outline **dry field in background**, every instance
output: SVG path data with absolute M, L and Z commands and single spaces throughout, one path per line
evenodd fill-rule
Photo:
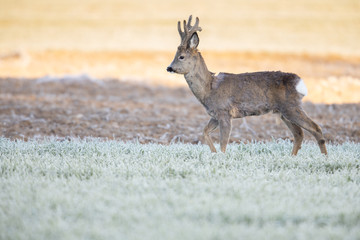
M 287 52 L 324 54 L 335 53 L 356 56 L 360 56 L 360 49 L 358 44 L 360 37 L 360 2 L 356 0 L 297 0 L 293 1 L 283 0 L 226 0 L 222 1 L 212 0 L 203 0 L 195 1 L 189 0 L 173 1 L 155 0 L 151 1 L 137 0 L 79 0 L 75 2 L 71 0 L 1 0 L 0 17 L 0 50 L 5 52 L 14 49 L 36 50 L 53 49 L 108 50 L 139 50 L 143 51 L 156 50 L 167 50 L 174 51 L 179 41 L 176 25 L 177 21 L 187 18 L 191 14 L 200 17 L 200 25 L 203 29 L 200 35 L 200 49 L 224 51 L 222 50 L 281 52 Z
M 45 76 L 58 76 L 86 74 L 98 78 L 110 78 L 128 82 L 142 83 L 149 85 L 161 85 L 165 87 L 184 87 L 188 89 L 184 76 L 166 73 L 166 68 L 171 62 L 174 56 L 174 52 L 166 51 L 149 51 L 145 52 L 137 51 L 120 52 L 116 51 L 91 51 L 47 50 L 48 51 L 24 52 L 17 52 L 3 57 L 0 63 L 0 77 L 25 78 L 37 78 Z M 236 73 L 258 71 L 277 71 L 294 72 L 303 78 L 309 90 L 309 95 L 303 100 L 317 103 L 360 103 L 360 57 L 346 57 L 339 55 L 318 55 L 283 53 L 259 53 L 227 51 L 210 51 L 204 50 L 202 53 L 210 71 L 217 72 L 223 71 Z
M 273 70 L 297 73 L 303 78 L 309 88 L 309 96 L 304 98 L 306 111 L 323 127 L 328 140 L 338 142 L 350 140 L 358 142 L 360 125 L 359 113 L 360 91 L 360 49 L 358 45 L 360 38 L 360 2 L 352 0 L 340 1 L 331 0 L 315 1 L 311 0 L 297 1 L 258 0 L 254 1 L 168 1 L 80 0 L 75 3 L 70 0 L 55 1 L 37 0 L 1 0 L 0 17 L 0 131 L 2 136 L 18 138 L 48 135 L 67 136 L 87 136 L 117 138 L 125 140 L 138 139 L 142 142 L 155 142 L 166 143 L 177 140 L 188 142 L 198 142 L 200 133 L 208 118 L 202 107 L 191 94 L 182 76 L 168 74 L 165 70 L 172 60 L 179 40 L 175 22 L 186 17 L 191 13 L 200 17 L 200 24 L 204 30 L 200 33 L 200 49 L 210 70 L 216 72 L 225 71 L 234 73 Z M 282 124 L 277 124 L 272 114 L 257 118 L 247 118 L 247 125 L 240 120 L 234 126 L 233 141 L 262 140 L 281 137 L 289 138 L 290 134 Z
M 209 118 L 201 104 L 195 99 L 190 90 L 182 87 L 178 88 L 170 88 L 162 86 L 145 85 L 141 83 L 121 82 L 117 80 L 97 80 L 84 76 L 63 78 L 17 79 L 0 79 L 0 97 L 1 101 L 0 112 L 0 135 L 12 139 L 26 139 L 33 137 L 51 136 L 66 137 L 85 137 L 89 136 L 128 141 L 137 140 L 142 143 L 158 143 L 167 144 L 173 142 L 197 143 L 203 140 L 201 136 L 202 130 Z M 303 106 L 312 119 L 322 126 L 325 138 L 329 141 L 339 143 L 347 141 L 360 142 L 360 123 L 359 118 L 360 104 L 314 104 L 307 101 Z M 272 113 L 259 117 L 247 117 L 245 122 L 241 120 L 234 120 L 231 142 L 238 141 L 248 142 L 253 140 L 264 141 L 281 138 L 287 139 L 292 138 L 290 131 Z M 310 135 L 306 134 L 304 138 L 314 140 Z M 213 136 L 218 139 L 218 132 Z

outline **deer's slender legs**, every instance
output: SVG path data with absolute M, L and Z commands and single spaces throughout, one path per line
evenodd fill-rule
M 325 140 L 323 136 L 321 128 L 307 116 L 307 115 L 301 108 L 297 107 L 298 108 L 292 108 L 285 110 L 287 111 L 282 111 L 282 115 L 283 114 L 285 118 L 308 131 L 315 137 L 319 146 L 321 153 L 327 155 L 327 152 L 325 144 Z
M 219 119 L 220 131 L 220 147 L 222 152 L 225 153 L 227 144 L 228 144 L 230 134 L 231 130 L 231 120 L 230 116 L 223 116 Z
M 215 130 L 218 127 L 219 123 L 216 119 L 213 118 L 212 117 L 206 126 L 203 131 L 203 135 L 206 143 L 210 148 L 212 153 L 213 152 L 216 152 L 216 150 L 214 146 L 213 142 L 210 135 L 209 134 Z
M 301 147 L 301 146 L 303 139 L 303 135 L 304 137 L 303 131 L 300 127 L 295 124 L 291 122 L 281 115 L 281 118 L 283 121 L 285 123 L 292 133 L 294 137 L 294 144 L 293 146 L 292 155 L 297 155 L 298 151 Z

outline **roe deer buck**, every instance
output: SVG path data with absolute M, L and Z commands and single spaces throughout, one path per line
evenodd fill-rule
M 293 73 L 275 72 L 259 72 L 238 74 L 224 73 L 220 73 L 216 75 L 208 70 L 203 58 L 197 48 L 199 42 L 199 38 L 197 32 L 202 30 L 199 26 L 199 20 L 197 17 L 195 24 L 191 27 L 192 16 L 190 16 L 188 22 L 184 20 L 183 25 L 184 31 L 182 31 L 180 20 L 178 23 L 178 29 L 181 39 L 181 43 L 177 50 L 173 61 L 167 69 L 168 72 L 183 74 L 189 86 L 193 93 L 206 109 L 211 118 L 209 122 L 203 131 L 203 135 L 212 152 L 217 152 L 209 134 L 219 126 L 220 128 L 220 143 L 221 151 L 225 152 L 231 130 L 231 120 L 234 118 L 241 118 L 246 116 L 261 115 L 270 112 L 279 113 L 283 121 L 293 134 L 294 138 L 294 145 L 291 154 L 296 155 L 301 147 L 303 136 L 303 128 L 308 131 L 315 137 L 320 148 L 321 153 L 327 154 L 324 138 L 320 127 L 306 115 L 301 105 L 301 100 L 307 93 L 307 89 L 303 81 L 300 77 Z

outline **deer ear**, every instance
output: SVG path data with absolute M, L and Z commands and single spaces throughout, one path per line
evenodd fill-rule
M 188 46 L 192 49 L 198 48 L 197 47 L 199 43 L 199 38 L 197 33 L 196 32 L 194 33 L 193 34 L 189 40 Z

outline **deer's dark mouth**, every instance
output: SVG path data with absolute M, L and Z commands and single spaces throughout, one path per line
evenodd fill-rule
M 167 71 L 171 73 L 175 73 L 175 71 L 172 67 L 168 66 L 170 67 L 167 67 Z

